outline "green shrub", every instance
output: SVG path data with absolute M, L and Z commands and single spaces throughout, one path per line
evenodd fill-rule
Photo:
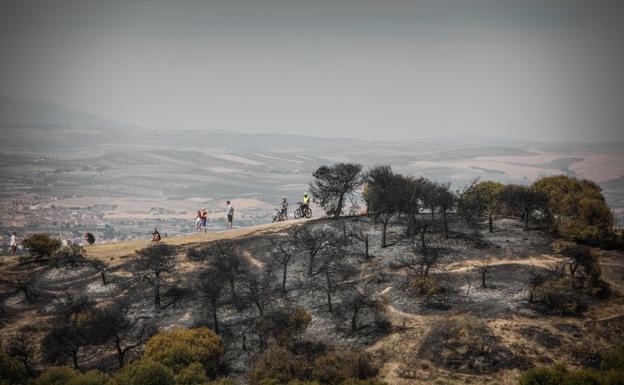
M 55 367 L 45 370 L 35 381 L 34 379 L 33 385 L 66 385 L 70 383 L 79 373 L 79 372 L 73 369 L 65 367 Z
M 28 249 L 29 249 L 30 253 L 38 259 L 49 257 L 61 247 L 61 243 L 60 240 L 52 238 L 47 234 L 35 234 L 23 240 L 22 245 Z
M 254 385 L 263 385 L 286 384 L 292 380 L 297 379 L 305 380 L 310 378 L 310 365 L 300 356 L 294 354 L 282 346 L 272 346 L 263 353 L 256 361 L 254 368 L 250 374 L 250 382 Z
M 219 374 L 221 369 L 221 364 L 220 360 L 224 351 L 221 339 L 213 332 L 207 328 L 198 328 L 194 329 L 176 329 L 159 333 L 150 339 L 147 343 L 145 349 L 144 359 L 153 360 L 162 364 L 173 370 L 174 373 L 179 373 L 185 368 L 194 363 L 199 363 L 204 367 L 206 376 L 213 378 Z
M 323 384 L 336 385 L 353 378 L 358 379 L 365 379 L 376 375 L 377 369 L 371 366 L 369 357 L 362 353 L 350 351 L 340 351 L 336 352 L 332 352 L 318 358 L 314 364 L 313 377 Z
M 176 385 L 200 385 L 205 383 L 207 379 L 206 373 L 204 367 L 199 362 L 195 362 L 184 368 L 180 372 L 176 377 Z
M 0 349 L 0 384 L 5 385 L 17 385 L 22 384 L 26 382 L 27 374 L 26 368 L 24 366 L 21 362 L 5 353 L 4 350 Z
M 601 369 L 606 371 L 609 370 L 617 370 L 624 371 L 624 344 L 622 344 L 601 355 Z
M 541 311 L 547 314 L 558 315 L 576 315 L 584 312 L 587 308 L 586 294 L 579 290 L 575 289 L 573 279 L 565 278 L 555 280 L 546 282 L 534 288 L 532 293 L 534 302 L 540 305 Z
M 109 383 L 109 385 L 175 385 L 175 378 L 172 370 L 169 368 L 157 362 L 149 360 L 139 360 L 127 365 L 116 374 Z
M 108 380 L 106 376 L 96 370 L 92 370 L 85 373 L 77 373 L 74 378 L 71 379 L 66 385 L 105 385 Z

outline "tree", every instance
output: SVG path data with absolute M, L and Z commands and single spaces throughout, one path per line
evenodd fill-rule
M 349 290 L 346 294 L 342 296 L 342 300 L 340 304 L 340 310 L 339 314 L 349 315 L 351 332 L 355 332 L 358 328 L 358 321 L 363 313 L 367 310 L 371 312 L 376 317 L 385 310 L 385 305 L 382 300 L 374 297 L 372 291 L 368 288 L 359 289 L 355 288 L 353 290 Z
M 140 317 L 132 319 L 129 316 L 130 307 L 128 302 L 124 300 L 120 300 L 115 302 L 107 307 L 96 310 L 93 319 L 93 330 L 97 335 L 98 340 L 104 343 L 110 343 L 116 351 L 119 369 L 125 365 L 125 358 L 129 352 L 144 344 L 154 333 L 156 329 L 154 325 L 148 321 L 147 317 Z
M 446 262 L 446 258 L 447 252 L 445 248 L 437 246 L 433 247 L 427 246 L 418 248 L 414 247 L 410 252 L 399 257 L 392 265 L 392 268 L 405 269 L 413 275 L 419 277 L 427 277 L 432 270 L 443 267 Z
M 27 248 L 33 256 L 35 256 L 36 260 L 41 260 L 49 257 L 54 254 L 54 252 L 60 248 L 61 244 L 60 240 L 52 238 L 47 234 L 34 234 L 29 237 L 23 240 L 22 245 Z
M 509 209 L 520 213 L 520 218 L 523 223 L 523 230 L 529 230 L 529 219 L 533 211 L 540 209 L 546 211 L 548 203 L 545 193 L 536 190 L 529 186 L 515 185 L 511 184 L 509 185 L 505 185 L 500 192 L 501 199 Z
M 327 214 L 336 218 L 340 216 L 346 199 L 351 197 L 357 189 L 363 182 L 360 173 L 363 167 L 359 164 L 345 163 L 338 163 L 331 166 L 320 166 L 313 174 L 315 179 L 310 185 L 310 190 L 314 198 L 318 200 L 321 207 L 325 210 Z
M 321 252 L 325 250 L 335 242 L 333 234 L 323 229 L 315 229 L 309 225 L 303 225 L 305 226 L 295 227 L 289 232 L 293 244 L 298 248 L 302 248 L 308 252 L 308 277 L 312 277 L 315 268 L 316 256 Z
M 422 193 L 422 197 L 423 205 L 430 210 L 431 218 L 432 222 L 435 218 L 435 210 L 439 207 L 440 203 L 438 191 L 438 184 L 432 181 L 427 180 L 423 186 Z
M 154 301 L 155 309 L 158 313 L 161 309 L 161 295 L 162 275 L 171 274 L 175 267 L 174 248 L 164 243 L 157 243 L 138 251 L 137 252 L 136 265 L 145 281 L 154 288 Z
M 400 175 L 394 173 L 390 166 L 378 166 L 368 171 L 366 178 L 368 188 L 364 197 L 370 210 L 378 219 L 382 225 L 381 248 L 387 247 L 386 236 L 387 232 L 387 228 L 391 218 L 401 210 L 400 204 L 402 195 L 401 192 L 401 187 L 404 180 Z
M 12 357 L 14 357 L 20 361 L 27 372 L 31 377 L 33 374 L 33 366 L 34 362 L 35 346 L 33 342 L 27 338 L 26 334 L 22 332 L 18 332 L 12 339 L 9 344 L 7 348 L 7 353 Z
M 273 284 L 275 280 L 271 265 L 267 265 L 262 269 L 248 269 L 244 275 L 242 280 L 243 296 L 245 303 L 255 306 L 260 316 L 264 314 L 265 310 L 270 304 L 276 300 L 276 290 Z
M 219 334 L 219 329 L 218 310 L 221 304 L 224 289 L 227 281 L 218 269 L 212 266 L 210 266 L 200 274 L 197 286 L 200 292 L 200 296 L 204 297 L 210 305 L 213 321 L 213 328 L 216 334 Z
M 586 277 L 589 277 L 592 284 L 596 284 L 600 280 L 601 274 L 601 268 L 597 256 L 592 251 L 590 247 L 572 242 L 562 240 L 558 240 L 553 243 L 554 251 L 568 258 L 568 265 L 571 278 L 574 279 L 578 278 L 578 271 L 579 267 L 582 268 L 583 272 Z
M 452 210 L 455 206 L 456 202 L 456 197 L 450 189 L 450 183 L 448 184 L 440 184 L 437 186 L 438 202 L 440 210 L 442 215 L 444 235 L 447 240 L 449 238 L 448 221 L 448 211 Z
M 459 208 L 464 216 L 473 216 L 480 217 L 485 214 L 488 219 L 488 229 L 491 234 L 494 230 L 493 225 L 493 221 L 494 215 L 498 212 L 500 204 L 500 196 L 503 186 L 501 183 L 490 181 L 484 181 L 482 182 L 476 182 L 469 186 L 462 194 L 458 204 Z
M 45 362 L 64 365 L 67 361 L 71 359 L 74 369 L 79 369 L 78 355 L 79 349 L 83 346 L 87 345 L 86 340 L 86 335 L 89 331 L 86 325 L 87 323 L 81 320 L 77 320 L 54 327 L 43 339 L 42 344 L 42 352 Z
M 229 284 L 232 299 L 234 303 L 238 303 L 238 297 L 236 289 L 236 282 L 249 268 L 249 264 L 247 260 L 240 255 L 232 242 L 224 241 L 216 241 L 208 246 L 200 248 L 189 248 L 187 252 L 187 257 L 193 261 L 206 263 L 207 265 L 215 268 Z
M 607 204 L 599 186 L 593 182 L 561 175 L 541 178 L 533 184 L 535 190 L 543 193 L 547 196 L 549 209 L 547 212 L 552 225 L 552 229 L 555 234 L 569 240 L 592 245 L 607 245 L 614 236 L 613 228 L 614 222 L 613 215 Z
M 339 245 L 335 245 L 325 250 L 319 259 L 318 269 L 315 275 L 321 275 L 323 279 L 319 279 L 317 283 L 326 296 L 328 309 L 331 314 L 333 312 L 332 297 L 334 293 L 341 289 L 341 283 L 357 274 L 357 269 L 351 264 L 346 261 L 346 251 Z
M 277 266 L 281 269 L 281 289 L 283 294 L 286 294 L 286 289 L 288 266 L 294 259 L 296 255 L 295 245 L 287 241 L 273 240 L 272 243 L 272 249 L 269 255 L 270 263 Z

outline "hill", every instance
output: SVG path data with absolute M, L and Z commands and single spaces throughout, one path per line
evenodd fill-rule
M 367 352 L 370 362 L 379 368 L 378 376 L 392 384 L 515 384 L 522 370 L 559 362 L 574 367 L 595 367 L 600 353 L 624 336 L 624 260 L 621 252 L 597 251 L 604 278 L 613 292 L 605 299 L 583 296 L 584 308 L 575 315 L 554 315 L 529 300 L 535 277 L 544 275 L 567 261 L 552 251 L 550 234 L 536 228 L 526 232 L 516 219 L 498 219 L 493 233 L 488 232 L 485 223 L 473 228 L 452 215 L 450 239 L 444 239 L 432 228 L 425 235 L 428 253 L 427 272 L 423 273 L 423 261 L 415 251 L 421 240 L 402 237 L 403 225 L 400 220 L 389 227 L 389 247 L 380 248 L 380 227 L 362 216 L 334 220 L 292 221 L 224 232 L 163 239 L 176 250 L 174 268 L 163 273 L 163 303 L 174 303 L 156 312 L 152 301 L 153 287 L 143 280 L 143 271 L 138 270 L 136 251 L 150 244 L 146 241 L 121 242 L 87 246 L 87 260 L 66 267 L 28 259 L 4 258 L 0 266 L 2 317 L 0 336 L 5 345 L 19 332 L 36 346 L 55 325 L 59 310 L 66 308 L 68 299 L 85 295 L 102 306 L 122 298 L 130 301 L 129 317 L 134 320 L 148 319 L 161 329 L 204 325 L 214 327 L 210 308 L 201 292 L 201 273 L 211 266 L 197 257 L 202 251 L 230 245 L 230 261 L 239 257 L 242 268 L 237 274 L 232 294 L 227 288 L 217 307 L 220 334 L 225 344 L 225 360 L 232 376 L 245 380 L 266 347 L 257 325 L 276 308 L 301 307 L 313 317 L 300 339 L 328 349 L 356 349 Z M 83 346 L 78 353 L 80 368 L 114 369 L 116 363 L 114 350 L 106 346 Z M 310 253 L 303 240 L 310 236 L 342 238 L 346 234 L 350 241 L 340 246 L 339 253 L 320 247 L 312 276 L 308 275 Z M 284 290 L 280 290 L 282 274 L 277 261 L 290 252 Z M 355 316 L 351 307 L 355 295 L 377 305 L 370 307 L 363 305 Z M 39 346 L 34 357 L 38 368 L 44 364 Z M 30 296 L 25 298 L 24 283 L 29 284 Z M 132 350 L 129 359 L 140 354 L 140 349 Z M 328 311 L 330 296 L 334 307 Z M 102 281 L 102 270 L 106 276 L 106 285 Z

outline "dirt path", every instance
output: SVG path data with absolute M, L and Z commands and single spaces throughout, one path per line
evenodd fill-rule
M 446 267 L 445 271 L 454 273 L 458 273 L 470 271 L 485 265 L 493 266 L 500 265 L 508 265 L 512 264 L 548 268 L 560 263 L 563 259 L 550 255 L 542 255 L 521 259 L 496 259 L 486 260 L 480 259 L 466 260 L 450 264 Z
M 241 228 L 210 233 L 176 237 L 164 238 L 162 241 L 168 244 L 178 246 L 184 246 L 222 240 L 241 238 L 252 236 L 271 234 L 283 232 L 293 226 L 303 224 L 307 220 L 291 220 L 282 222 Z M 91 258 L 99 259 L 114 263 L 119 262 L 119 258 L 125 256 L 132 255 L 135 251 L 148 246 L 153 243 L 149 240 L 135 240 L 137 241 L 114 242 L 102 244 L 97 244 L 86 247 L 87 255 Z

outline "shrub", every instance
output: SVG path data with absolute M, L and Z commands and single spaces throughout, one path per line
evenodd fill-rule
M 206 376 L 214 378 L 219 374 L 221 369 L 221 364 L 220 359 L 224 351 L 221 339 L 213 332 L 207 328 L 197 328 L 195 329 L 177 329 L 162 332 L 156 335 L 149 340 L 146 345 L 144 359 L 154 360 L 172 369 L 174 373 L 179 373 L 185 368 L 194 363 L 199 363 L 204 367 Z
M 22 245 L 29 249 L 31 254 L 37 258 L 35 259 L 42 259 L 50 256 L 57 250 L 62 246 L 60 240 L 52 238 L 47 234 L 35 234 L 23 240 Z
M 16 359 L 11 357 L 7 354 L 0 348 L 0 384 L 5 385 L 16 385 L 23 384 L 25 381 L 26 383 L 27 373 L 26 369 L 23 364 Z
M 173 385 L 175 382 L 174 375 L 171 369 L 157 362 L 149 360 L 139 360 L 127 365 L 114 376 L 110 382 L 110 385 Z
M 311 370 L 309 363 L 300 356 L 294 354 L 284 347 L 278 346 L 272 346 L 263 353 L 257 360 L 253 369 L 250 374 L 250 382 L 254 385 L 286 384 L 292 380 L 297 379 L 306 380 L 310 378 Z
M 82 373 L 76 370 L 65 367 L 54 367 L 46 370 L 33 382 L 33 385 L 103 385 L 107 384 L 107 377 L 101 373 L 95 370 L 89 371 L 85 373 Z
M 540 309 L 543 313 L 555 315 L 576 315 L 584 312 L 587 308 L 587 298 L 586 294 L 579 290 L 575 289 L 573 280 L 569 278 L 563 278 L 546 282 L 534 288 L 532 294 L 534 302 L 540 305 Z
M 105 385 L 107 382 L 107 377 L 98 371 L 93 370 L 85 373 L 77 373 L 74 378 L 71 379 L 66 385 Z
M 212 381 L 206 383 L 206 385 L 238 385 L 238 383 L 234 380 L 230 378 L 226 377 L 222 378 L 220 378 L 216 380 Z
M 624 371 L 624 344 L 622 344 L 601 355 L 601 361 L 600 368 L 603 370 L 617 370 Z
M 59 249 L 50 257 L 56 267 L 63 264 L 65 268 L 72 268 L 79 264 L 84 262 L 86 253 L 83 247 L 79 245 L 74 244 L 66 246 Z
M 304 309 L 300 308 L 288 309 L 290 308 L 277 308 L 267 313 L 258 321 L 257 328 L 259 334 L 265 339 L 270 335 L 278 345 L 289 345 L 306 329 L 312 318 Z
M 340 385 L 388 385 L 388 384 L 382 381 L 375 379 L 371 378 L 367 379 L 352 379 L 354 378 L 343 381 Z
M 207 378 L 205 370 L 203 366 L 199 363 L 195 362 L 184 368 L 180 372 L 176 377 L 176 385 L 198 385 L 205 384 Z
M 344 381 L 352 378 L 361 379 L 365 379 L 376 375 L 377 371 L 370 363 L 369 357 L 362 353 L 350 351 L 340 351 L 330 353 L 320 357 L 314 363 L 313 377 L 323 384 L 334 385 L 340 384 Z
M 410 279 L 409 284 L 409 288 L 415 295 L 420 296 L 431 296 L 443 293 L 445 290 L 438 282 L 434 277 L 428 276 L 417 276 Z

